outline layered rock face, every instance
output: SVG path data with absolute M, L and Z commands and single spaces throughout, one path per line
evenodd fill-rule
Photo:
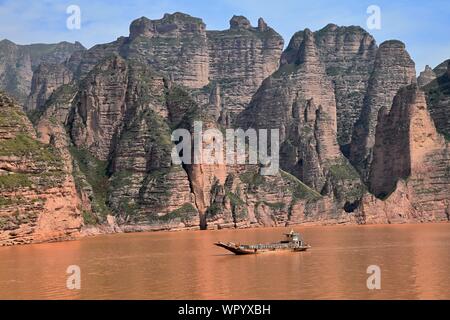
M 3 90 L 19 100 L 24 101 L 29 91 L 33 73 L 31 65 L 31 60 L 29 54 L 13 43 L 7 40 L 0 41 L 0 89 Z
M 133 22 L 130 28 L 130 35 L 125 50 L 126 56 L 130 59 L 135 59 L 151 64 L 155 69 L 164 73 L 171 79 L 181 85 L 191 88 L 201 88 L 209 83 L 209 62 L 206 30 L 206 26 L 201 19 L 195 18 L 185 14 L 180 13 L 176 13 L 172 15 L 167 14 L 160 20 L 150 20 L 144 17 Z
M 190 129 L 196 119 L 215 128 L 221 127 L 207 109 L 200 108 L 190 93 L 169 79 L 165 79 L 150 69 L 146 63 L 113 55 L 96 65 L 81 82 L 74 93 L 72 85 L 63 86 L 52 96 L 38 126 L 43 137 L 58 136 L 62 125 L 69 127 L 74 147 L 70 150 L 73 158 L 78 192 L 84 201 L 82 206 L 93 213 L 86 218 L 90 222 L 103 222 L 108 213 L 114 214 L 124 231 L 199 228 L 245 227 L 262 225 L 275 226 L 307 220 L 312 222 L 316 208 L 321 208 L 321 219 L 326 219 L 326 213 L 338 210 L 328 201 L 323 202 L 320 195 L 289 174 L 274 177 L 267 180 L 259 176 L 258 168 L 245 166 L 229 167 L 222 165 L 190 165 L 183 167 L 172 165 L 171 151 L 174 145 L 170 140 L 171 129 L 179 127 Z M 271 187 L 274 183 L 280 188 L 275 192 Z M 278 195 L 282 196 L 286 203 L 277 200 Z M 52 117 L 59 125 L 52 123 Z
M 64 86 L 53 94 L 38 124 L 42 136 L 62 140 L 61 129 L 65 127 L 70 130 L 70 140 L 74 145 L 65 147 L 74 164 L 74 173 L 78 194 L 83 201 L 82 205 L 85 212 L 85 219 L 90 224 L 106 223 L 112 214 L 120 224 L 123 231 L 134 231 L 199 227 L 199 215 L 195 205 L 187 174 L 183 168 L 170 165 L 172 147 L 170 126 L 172 114 L 168 112 L 174 103 L 169 103 L 173 93 L 164 78 L 150 69 L 148 65 L 134 60 L 126 60 L 117 55 L 113 55 L 96 65 L 78 85 L 72 84 Z
M 86 78 L 83 82 L 77 95 L 75 103 L 76 107 L 73 112 L 73 119 L 71 122 L 71 135 L 74 142 L 75 146 L 85 148 L 100 160 L 107 160 L 112 147 L 113 137 L 118 134 L 117 129 L 122 126 L 125 113 L 125 99 L 127 87 L 127 80 L 128 68 L 126 63 L 122 58 L 115 56 L 100 63 Z
M 206 27 L 202 20 L 182 13 L 166 14 L 161 20 L 153 20 L 143 17 L 132 22 L 129 37 L 121 37 L 111 43 L 97 45 L 87 51 L 73 55 L 68 62 L 68 66 L 77 79 L 82 79 L 101 61 L 111 55 L 119 55 L 125 59 L 135 60 L 150 65 L 156 70 L 162 73 L 169 79 L 189 88 L 201 88 L 209 83 L 209 63 Z
M 73 55 L 68 64 L 78 79 L 82 78 L 103 59 L 112 54 L 120 55 L 125 59 L 138 61 L 147 64 L 170 80 L 189 89 L 198 89 L 195 93 L 196 101 L 205 108 L 209 108 L 211 114 L 217 114 L 216 119 L 225 125 L 231 125 L 239 112 L 243 111 L 262 82 L 278 68 L 284 43 L 282 37 L 266 24 L 263 19 L 259 20 L 258 27 L 253 27 L 245 17 L 233 17 L 230 23 L 230 29 L 223 31 L 208 31 L 202 20 L 182 13 L 166 14 L 161 20 L 151 20 L 144 17 L 133 22 L 130 27 L 130 36 L 108 44 L 96 46 L 80 55 Z M 211 101 L 210 96 L 218 98 Z
M 425 94 L 415 84 L 400 90 L 395 98 L 391 111 L 384 107 L 380 112 L 374 149 L 374 156 L 370 174 L 370 190 L 377 198 L 386 199 L 385 204 L 377 207 L 384 215 L 378 214 L 379 219 L 384 222 L 423 221 L 449 221 L 450 203 L 450 160 L 449 145 L 442 136 L 438 134 L 427 108 Z M 376 208 L 371 208 L 370 200 L 367 198 L 362 210 L 370 216 Z M 376 201 L 371 204 L 375 207 L 383 201 Z
M 447 61 L 447 71 L 430 83 L 423 88 L 427 95 L 427 99 L 430 112 L 433 119 L 439 132 L 443 134 L 448 141 L 450 138 L 450 61 Z M 437 72 L 440 74 L 442 72 Z
M 58 65 L 43 65 L 35 74 L 35 88 L 29 98 L 30 109 L 39 110 L 40 118 L 36 123 L 42 140 L 58 142 L 63 153 L 73 160 L 73 171 L 86 223 L 103 223 L 109 213 L 114 214 L 125 230 L 139 230 L 169 228 L 199 228 L 201 219 L 205 225 L 206 214 L 212 203 L 210 192 L 218 175 L 214 167 L 205 166 L 186 168 L 172 166 L 170 132 L 178 125 L 192 122 L 191 115 L 210 114 L 209 110 L 197 111 L 197 103 L 178 84 L 193 90 L 210 83 L 207 74 L 206 81 L 202 75 L 210 66 L 209 50 L 206 34 L 201 20 L 182 14 L 174 14 L 157 21 L 151 21 L 145 18 L 135 21 L 131 27 L 130 38 L 120 38 L 111 44 L 99 45 L 88 51 L 75 53 L 67 63 Z M 278 48 L 278 56 L 260 52 L 256 54 L 268 56 L 260 58 L 247 77 L 259 76 L 246 90 L 255 91 L 262 80 L 277 66 L 282 47 L 282 39 L 260 19 L 258 28 L 248 28 L 240 31 L 240 26 L 233 25 L 234 36 L 239 38 L 242 31 L 242 44 L 247 36 L 257 48 L 262 47 L 259 42 L 270 45 L 272 35 L 276 38 L 275 44 Z M 235 225 L 236 214 L 230 206 L 227 219 L 215 221 L 210 226 L 226 224 Z M 244 53 L 246 49 L 239 47 L 239 41 L 233 42 L 230 36 L 231 49 Z M 192 68 L 190 64 L 198 55 L 201 68 Z M 68 129 L 72 148 L 63 133 Z M 228 73 L 219 75 L 217 79 L 233 76 Z M 71 71 L 75 81 L 65 84 L 71 77 Z M 196 101 L 201 94 L 193 91 Z M 64 75 L 68 74 L 59 83 L 58 76 Z M 252 92 L 247 92 L 245 99 L 249 100 Z M 202 57 L 204 48 L 207 55 L 206 61 Z M 259 33 L 265 35 L 268 39 L 260 39 Z M 180 58 L 180 54 L 185 54 L 185 63 Z M 219 86 L 213 85 L 216 93 Z M 219 180 L 225 183 L 225 176 Z M 202 92 L 208 92 L 208 86 Z M 159 74 L 149 68 L 158 70 Z M 46 98 L 45 106 L 41 109 Z
M 38 141 L 33 127 L 19 106 L 11 99 L 2 93 L 0 97 L 0 246 L 72 239 L 77 236 L 83 223 L 82 217 L 78 206 L 79 202 L 70 169 L 54 146 L 44 144 Z
M 132 65 L 133 70 L 130 76 L 130 81 L 133 85 L 129 86 L 127 94 L 129 101 L 125 125 L 111 160 L 112 166 L 111 186 L 108 193 L 110 205 L 120 220 L 131 228 L 150 226 L 157 228 L 200 228 L 200 219 L 188 175 L 182 166 L 172 165 L 171 153 L 174 146 L 171 141 L 171 126 L 176 128 L 177 122 L 170 119 L 170 109 L 176 102 L 172 101 L 181 93 L 170 88 L 166 85 L 163 78 L 150 71 L 143 65 L 141 69 Z M 139 79 L 148 79 L 143 84 Z
M 260 18 L 257 28 L 252 27 L 250 21 L 244 17 L 238 16 L 233 17 L 230 22 L 230 29 L 225 31 L 206 31 L 206 27 L 202 20 L 179 13 L 171 15 L 165 15 L 163 19 L 154 21 L 142 18 L 132 23 L 130 30 L 130 39 L 123 51 L 128 59 L 137 59 L 148 62 L 156 70 L 162 73 L 176 83 L 191 89 L 202 89 L 196 93 L 198 102 L 206 101 L 205 107 L 217 108 L 217 118 L 223 125 L 230 125 L 239 113 L 243 111 L 262 82 L 277 69 L 284 43 L 282 38 Z M 210 106 L 209 95 L 217 93 L 218 98 Z
M 315 41 L 320 58 L 326 70 L 327 75 L 333 84 L 336 102 L 338 133 L 338 143 L 343 146 L 350 144 L 354 124 L 358 119 L 360 115 L 370 76 L 373 69 L 378 47 L 373 37 L 360 27 L 341 27 L 331 24 L 320 30 L 314 33 Z M 295 62 L 296 54 L 303 40 L 304 36 L 304 32 L 298 32 L 291 40 L 289 45 L 283 54 L 282 60 L 282 64 Z
M 35 70 L 41 63 L 56 64 L 62 63 L 69 59 L 74 53 L 78 52 L 82 52 L 86 50 L 82 44 L 78 42 L 72 43 L 66 42 L 64 41 L 59 43 L 53 44 L 35 44 L 20 46 L 27 50 L 29 53 L 33 70 Z
M 431 67 L 427 65 L 424 71 L 420 73 L 420 75 L 417 80 L 419 87 L 423 87 L 427 85 L 437 78 L 437 76 L 436 74 Z
M 111 232 L 134 231 L 237 228 L 284 226 L 295 224 L 379 223 L 447 221 L 449 213 L 449 167 L 448 142 L 435 131 L 448 132 L 447 101 L 448 67 L 425 71 L 418 80 L 426 92 L 427 100 L 416 84 L 414 64 L 401 41 L 388 41 L 378 48 L 372 36 L 359 27 L 339 27 L 331 24 L 316 32 L 306 30 L 296 33 L 283 53 L 283 39 L 261 19 L 255 28 L 246 17 L 234 16 L 227 31 L 207 31 L 203 20 L 175 12 L 155 21 L 142 17 L 131 24 L 129 36 L 85 50 L 76 51 L 64 62 L 60 52 L 55 52 L 53 60 L 45 55 L 41 58 L 25 54 L 15 72 L 26 78 L 29 69 L 35 71 L 26 107 L 37 133 L 9 99 L 3 100 L 6 112 L 0 123 L 0 243 L 11 244 L 70 238 L 76 235 L 82 224 L 98 226 L 109 225 Z M 222 162 L 173 164 L 173 152 L 185 157 L 188 149 L 173 151 L 179 142 L 194 142 L 194 129 L 200 120 L 204 130 L 213 129 L 217 136 L 205 138 L 200 143 L 204 150 L 211 148 L 228 128 L 280 130 L 280 172 L 273 176 L 262 176 L 260 165 L 227 165 Z M 172 141 L 172 132 L 185 129 L 182 141 Z M 13 207 L 20 213 L 10 213 Z M 215 149 L 218 154 L 227 150 Z
M 206 221 L 208 228 L 246 228 L 263 226 L 268 227 L 275 227 L 292 225 L 304 223 L 350 223 L 355 221 L 351 216 L 340 210 L 330 198 L 323 197 L 318 193 L 307 186 L 295 177 L 283 171 L 279 175 L 266 177 L 262 176 L 256 167 L 227 167 L 227 175 L 224 184 L 218 179 L 213 183 L 209 198 L 210 204 L 206 212 Z
M 244 17 L 236 16 L 230 20 L 230 29 L 225 31 L 208 31 L 209 73 L 209 77 L 212 87 L 219 90 L 220 102 L 215 101 L 219 110 L 218 119 L 223 125 L 231 125 L 239 113 L 243 111 L 263 81 L 277 70 L 284 43 L 282 37 L 266 24 L 262 18 L 258 21 L 258 27 L 252 27 L 250 21 Z
M 332 80 L 335 91 L 337 109 L 338 129 L 338 143 L 343 146 L 350 144 L 354 124 L 357 121 L 361 111 L 370 76 L 374 67 L 375 59 L 378 49 L 375 39 L 363 29 L 359 27 L 338 27 L 334 25 L 330 25 L 325 28 L 317 32 L 315 36 L 321 59 L 326 67 L 327 74 Z
M 27 97 L 30 93 L 32 83 L 33 71 L 42 63 L 59 64 L 69 59 L 74 52 L 81 51 L 85 48 L 79 43 L 72 44 L 67 42 L 63 42 L 56 44 L 49 44 L 17 45 L 12 42 L 7 40 L 0 41 L 0 90 L 3 90 L 18 100 L 23 105 L 26 101 Z
M 447 74 L 448 66 L 450 63 L 450 59 L 448 59 L 440 64 L 434 69 L 433 70 L 437 77 L 440 77 L 443 76 L 446 72 Z
M 240 122 L 245 128 L 251 128 L 280 129 L 281 140 L 285 140 L 289 134 L 289 127 L 296 113 L 300 115 L 306 106 L 307 102 L 313 100 L 314 104 L 323 108 L 325 113 L 329 116 L 332 129 L 336 129 L 336 108 L 331 81 L 326 76 L 325 69 L 319 58 L 312 31 L 306 30 L 304 39 L 297 53 L 296 59 L 291 63 L 282 65 L 279 70 L 265 81 L 259 90 L 255 95 L 250 105 L 241 116 Z M 303 110 L 293 110 L 296 100 Z M 338 149 L 335 145 L 333 154 L 336 154 Z
M 267 129 L 279 129 L 281 140 L 281 165 L 284 170 L 289 172 L 318 192 L 327 195 L 332 194 L 341 200 L 346 199 L 351 194 L 345 191 L 348 187 L 361 191 L 362 187 L 359 178 L 340 151 L 337 138 L 336 101 L 332 84 L 326 73 L 325 66 L 321 61 L 314 34 L 306 29 L 302 34 L 302 40 L 296 53 L 290 49 L 289 58 L 285 54 L 285 62 L 278 71 L 266 80 L 254 97 L 248 108 L 241 114 L 240 123 L 244 128 Z
M 73 72 L 75 80 L 81 80 L 99 63 L 106 58 L 112 55 L 119 55 L 122 47 L 127 40 L 127 37 L 122 37 L 111 43 L 104 44 L 100 44 L 93 47 L 88 50 L 75 52 L 69 59 L 66 64 L 69 69 Z
M 378 51 L 373 72 L 369 81 L 369 87 L 364 102 L 360 118 L 355 125 L 350 152 L 350 159 L 352 163 L 358 170 L 366 181 L 372 159 L 372 151 L 375 141 L 375 133 L 379 110 L 384 107 L 389 111 L 394 97 L 397 93 L 399 89 L 412 83 L 416 83 L 416 75 L 414 63 L 405 49 L 405 45 L 399 41 L 387 41 L 381 45 Z
M 31 85 L 31 92 L 27 99 L 25 106 L 25 111 L 29 113 L 35 111 L 42 111 L 45 107 L 45 103 L 58 88 L 71 82 L 73 75 L 69 69 L 62 64 L 55 64 L 41 63 L 34 72 Z

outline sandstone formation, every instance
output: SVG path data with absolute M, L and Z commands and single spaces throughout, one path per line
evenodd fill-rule
M 427 94 L 427 99 L 430 112 L 433 119 L 439 132 L 443 134 L 447 139 L 450 139 L 450 61 L 447 61 L 447 70 L 445 73 L 437 72 L 441 75 L 436 79 L 423 88 Z
M 427 65 L 424 71 L 422 72 L 421 73 L 417 80 L 419 87 L 423 87 L 427 85 L 437 78 L 437 76 L 436 74 L 431 67 Z
M 284 54 L 285 59 L 280 69 L 265 81 L 254 97 L 248 108 L 241 114 L 240 123 L 244 128 L 269 129 L 279 129 L 281 140 L 281 165 L 284 170 L 291 173 L 319 194 L 336 196 L 339 201 L 354 201 L 363 189 L 362 185 L 357 174 L 342 154 L 337 141 L 337 129 L 336 102 L 332 82 L 327 76 L 325 66 L 321 61 L 314 34 L 309 30 L 305 30 L 301 35 L 301 43 L 296 42 L 299 33 L 290 44 L 296 43 L 298 50 L 294 53 L 292 47 L 288 49 L 290 55 Z
M 378 47 L 373 37 L 360 27 L 339 27 L 333 24 L 331 24 L 320 30 L 314 33 L 315 41 L 320 58 L 326 70 L 327 75 L 332 82 L 336 99 L 338 134 L 338 141 L 340 145 L 344 146 L 350 143 L 354 124 L 358 119 L 360 115 L 370 76 L 372 72 Z M 304 32 L 302 31 L 295 34 L 288 47 L 283 54 L 282 59 L 282 64 L 289 64 L 295 61 L 297 53 L 302 43 L 304 36 Z
M 78 92 L 72 92 L 72 85 L 64 86 L 52 96 L 38 126 L 44 137 L 44 131 L 59 132 L 49 119 L 53 119 L 69 128 L 73 145 L 71 152 L 75 165 L 75 180 L 85 208 L 92 211 L 91 222 L 103 222 L 108 213 L 114 214 L 124 231 L 199 228 L 245 227 L 261 225 L 272 226 L 298 222 L 305 218 L 295 210 L 296 216 L 291 212 L 294 205 L 312 219 L 316 206 L 310 202 L 321 201 L 321 195 L 313 191 L 294 177 L 286 178 L 281 175 L 268 181 L 262 179 L 255 185 L 259 175 L 257 168 L 250 169 L 245 167 L 228 168 L 222 165 L 195 165 L 184 167 L 171 166 L 171 152 L 173 145 L 170 140 L 171 128 L 181 127 L 190 128 L 196 119 L 220 128 L 215 119 L 210 117 L 209 111 L 199 108 L 193 97 L 182 88 L 151 70 L 147 64 L 113 55 L 105 59 L 92 69 L 78 87 Z M 284 194 L 286 204 L 276 200 L 276 194 Z M 277 183 L 281 189 L 274 194 L 270 183 Z M 336 209 L 328 203 L 327 210 Z M 258 190 L 259 184 L 265 188 Z
M 369 81 L 369 85 L 362 109 L 361 115 L 354 128 L 350 153 L 350 159 L 352 163 L 362 175 L 363 179 L 367 182 L 367 177 L 372 159 L 372 151 L 375 141 L 375 134 L 379 110 L 384 107 L 389 111 L 394 97 L 397 93 L 399 89 L 412 83 L 416 83 L 416 76 L 415 65 L 406 50 L 404 44 L 399 41 L 387 41 L 381 45 L 378 51 L 373 72 Z
M 117 129 L 123 124 L 125 113 L 125 95 L 126 97 L 128 67 L 125 61 L 119 57 L 115 56 L 103 61 L 83 80 L 76 98 L 75 107 L 70 125 L 71 129 L 71 135 L 75 146 L 85 148 L 100 160 L 107 160 L 112 147 L 113 139 L 118 134 Z
M 111 43 L 96 45 L 88 50 L 82 51 L 78 51 L 71 55 L 71 56 L 67 62 L 67 67 L 71 70 L 74 75 L 74 79 L 80 80 L 84 78 L 94 67 L 104 59 L 111 55 L 119 55 L 119 52 L 124 43 L 128 40 L 126 39 L 128 38 L 122 37 Z
M 284 44 L 282 37 L 266 24 L 263 19 L 259 20 L 258 27 L 253 27 L 245 17 L 233 17 L 230 22 L 230 29 L 223 31 L 208 31 L 202 20 L 182 13 L 166 14 L 161 20 L 151 20 L 144 17 L 136 20 L 131 24 L 129 37 L 122 37 L 111 43 L 97 46 L 81 54 L 73 55 L 68 64 L 78 79 L 85 77 L 99 62 L 112 54 L 119 55 L 125 59 L 138 61 L 147 64 L 173 82 L 190 89 L 198 89 L 195 93 L 196 100 L 206 108 L 217 109 L 217 120 L 226 125 L 230 125 L 239 113 L 243 111 L 262 82 L 277 69 Z M 218 92 L 219 101 L 211 103 L 209 97 Z
M 73 43 L 63 42 L 56 44 L 44 44 L 22 45 L 17 45 L 7 39 L 0 42 L 0 90 L 3 90 L 23 104 L 25 103 L 30 91 L 32 84 L 33 71 L 35 71 L 41 63 L 55 64 L 59 64 L 69 59 L 74 52 L 81 51 L 85 49 L 79 42 Z
M 0 79 L 12 93 L 19 92 L 34 128 L 10 98 L 1 96 L 0 139 L 0 245 L 69 239 L 77 236 L 84 225 L 85 234 L 162 230 L 209 229 L 287 226 L 298 224 L 395 223 L 449 221 L 449 165 L 448 142 L 438 132 L 448 136 L 448 80 L 450 76 L 448 66 L 425 70 L 417 80 L 413 62 L 400 41 L 387 41 L 378 48 L 373 37 L 359 27 L 341 27 L 331 24 L 316 32 L 306 29 L 295 34 L 284 52 L 282 38 L 261 17 L 256 27 L 244 16 L 232 16 L 229 30 L 209 31 L 201 19 L 174 12 L 156 21 L 143 17 L 131 23 L 129 36 L 87 50 L 66 44 L 44 50 L 40 44 L 25 48 L 3 41 L 0 46 Z M 212 163 L 174 164 L 172 154 L 177 142 L 171 136 L 175 129 L 184 129 L 192 134 L 197 121 L 202 121 L 203 130 L 214 129 L 218 136 L 230 128 L 280 130 L 280 173 L 263 177 L 261 165 Z M 205 150 L 215 145 L 217 136 L 200 141 Z M 183 157 L 188 150 L 177 150 Z M 225 151 L 217 148 L 214 155 Z
M 25 100 L 30 88 L 31 81 L 33 74 L 31 64 L 31 60 L 29 54 L 20 49 L 17 45 L 7 40 L 0 41 L 0 90 L 4 90 L 21 101 Z
M 55 64 L 41 63 L 34 72 L 31 84 L 31 90 L 29 95 L 25 104 L 25 111 L 29 113 L 37 111 L 38 112 L 44 109 L 46 102 L 50 97 L 58 88 L 71 82 L 73 76 L 71 71 L 62 64 Z
M 209 69 L 206 27 L 202 20 L 182 13 L 176 13 L 172 15 L 167 14 L 160 20 L 153 21 L 144 17 L 137 20 L 132 23 L 130 29 L 130 35 L 128 41 L 124 49 L 126 57 L 150 63 L 156 70 L 163 72 L 172 80 L 181 85 L 191 88 L 200 88 L 208 84 Z
M 450 59 L 448 59 L 440 64 L 434 69 L 433 70 L 437 77 L 443 76 L 447 71 L 448 70 L 448 66 L 450 62 Z
M 230 22 L 230 29 L 223 31 L 208 31 L 209 73 L 209 77 L 212 87 L 220 90 L 219 96 L 221 100 L 219 104 L 221 118 L 217 118 L 223 125 L 232 125 L 239 113 L 244 110 L 263 81 L 277 70 L 284 43 L 282 37 L 266 24 L 262 17 L 258 23 L 258 27 L 252 27 L 250 21 L 243 17 L 234 16 Z
M 374 149 L 374 155 L 370 175 L 370 190 L 372 194 L 382 200 L 374 200 L 373 196 L 366 197 L 363 202 L 362 209 L 366 221 L 374 218 L 375 222 L 388 223 L 418 221 L 424 222 L 435 221 L 448 221 L 450 210 L 450 152 L 449 145 L 442 136 L 438 134 L 428 110 L 425 95 L 416 85 L 411 85 L 400 90 L 395 98 L 391 111 L 384 107 L 380 112 Z
M 36 140 L 36 134 L 31 124 L 19 107 L 14 101 L 2 93 L 0 97 L 0 246 L 41 242 L 66 240 L 76 237 L 83 223 L 81 213 L 78 207 L 79 203 L 72 175 L 55 146 L 44 144 Z

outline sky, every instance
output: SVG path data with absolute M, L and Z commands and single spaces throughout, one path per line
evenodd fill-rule
M 0 0 L 0 40 L 5 38 L 19 44 L 42 43 L 52 43 L 62 41 L 78 41 L 88 48 L 96 44 L 111 42 L 121 36 L 128 36 L 130 23 L 135 19 L 144 16 L 153 19 L 160 19 L 164 13 L 183 12 L 203 19 L 209 30 L 228 30 L 230 18 L 234 15 L 244 15 L 256 26 L 258 17 L 263 17 L 267 23 L 284 37 L 286 44 L 295 32 L 307 28 L 318 30 L 330 23 L 341 25 L 358 25 L 369 31 L 376 39 L 379 44 L 386 40 L 397 39 L 405 43 L 409 52 L 415 61 L 419 72 L 427 65 L 434 67 L 450 57 L 450 0 L 343 0 L 339 1 L 321 0 L 154 0 Z M 66 22 L 70 15 L 66 11 L 70 5 L 78 5 L 81 11 L 81 28 L 69 30 Z M 368 30 L 367 21 L 370 15 L 366 11 L 371 4 L 380 7 L 381 29 Z

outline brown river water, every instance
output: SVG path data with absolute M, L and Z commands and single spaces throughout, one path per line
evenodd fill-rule
M 244 243 L 258 243 L 275 242 L 282 239 L 282 234 L 290 229 L 268 229 L 110 235 L 70 242 L 34 245 L 20 247 L 0 248 L 0 299 L 221 299 L 377 299 L 450 299 L 450 224 L 429 224 L 431 225 L 320 227 L 296 228 L 313 247 L 308 253 L 272 253 L 250 256 L 235 256 L 220 248 L 213 246 L 215 241 L 228 241 Z M 71 265 L 78 265 L 81 270 L 81 289 L 73 291 L 66 288 L 67 268 Z M 381 290 L 370 291 L 367 287 L 367 268 L 372 265 L 381 267 Z

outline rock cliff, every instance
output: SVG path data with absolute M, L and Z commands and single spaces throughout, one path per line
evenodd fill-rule
M 423 88 L 427 95 L 427 99 L 430 112 L 433 119 L 439 132 L 443 134 L 449 141 L 450 137 L 450 61 L 447 61 L 447 69 L 445 73 L 439 72 L 439 66 L 437 69 L 440 76 L 430 83 Z
M 417 81 L 419 86 L 422 87 L 426 86 L 427 85 L 437 78 L 437 76 L 436 74 L 431 67 L 427 65 L 424 71 L 420 73 L 420 74 Z
M 113 56 L 98 64 L 81 83 L 74 105 L 75 105 L 70 125 L 71 131 L 71 136 L 75 146 L 86 149 L 100 160 L 107 160 L 115 142 L 113 138 L 118 135 L 118 131 L 123 124 L 125 113 L 125 98 L 127 90 L 128 74 L 128 67 L 125 61 L 121 57 Z
M 71 82 L 73 75 L 71 71 L 63 64 L 57 64 L 41 63 L 36 69 L 33 74 L 31 85 L 30 93 L 25 104 L 25 109 L 26 113 L 39 112 L 43 110 L 47 101 L 50 97 L 58 88 Z
M 172 15 L 167 14 L 160 20 L 150 20 L 144 17 L 133 22 L 130 28 L 130 35 L 128 41 L 122 49 L 127 58 L 134 59 L 151 64 L 153 68 L 164 73 L 171 79 L 181 85 L 191 88 L 201 88 L 209 83 L 208 77 L 209 73 L 208 52 L 206 26 L 201 19 L 192 17 L 188 15 L 180 13 L 176 13 Z
M 209 78 L 213 89 L 217 88 L 221 89 L 219 95 L 221 99 L 219 104 L 220 112 L 218 120 L 225 125 L 232 125 L 239 113 L 244 110 L 264 80 L 277 70 L 284 43 L 282 37 L 266 24 L 262 17 L 258 23 L 258 27 L 252 27 L 251 22 L 244 17 L 236 16 L 230 20 L 230 29 L 223 31 L 208 31 L 209 73 Z
M 385 223 L 407 222 L 416 221 L 424 222 L 449 220 L 450 198 L 450 160 L 449 145 L 442 136 L 438 134 L 428 110 L 424 92 L 419 89 L 417 85 L 412 85 L 401 89 L 395 98 L 391 109 L 384 107 L 380 112 L 376 135 L 373 160 L 370 175 L 370 190 L 374 196 L 384 201 L 373 200 L 373 197 L 366 197 L 361 210 L 372 219 Z
M 0 46 L 0 79 L 7 79 L 13 73 L 17 79 L 10 91 L 30 94 L 23 102 L 34 127 L 11 99 L 1 95 L 0 140 L 0 245 L 69 239 L 77 236 L 83 225 L 95 226 L 86 233 L 134 231 L 237 228 L 302 224 L 389 223 L 442 221 L 449 220 L 449 164 L 448 143 L 440 133 L 448 136 L 448 65 L 425 70 L 417 80 L 413 63 L 402 42 L 389 40 L 378 47 L 373 37 L 360 27 L 341 27 L 331 24 L 314 33 L 308 29 L 296 33 L 283 53 L 284 40 L 261 17 L 256 27 L 244 16 L 231 17 L 229 30 L 209 31 L 201 19 L 174 12 L 154 21 L 143 17 L 131 23 L 129 36 L 84 51 L 78 45 L 45 50 L 39 45 L 25 49 L 5 41 Z M 187 129 L 192 135 L 197 121 L 203 122 L 203 130 L 212 129 L 218 134 L 230 128 L 280 130 L 280 172 L 273 176 L 263 176 L 259 165 L 225 165 L 219 161 L 209 164 L 174 164 L 172 154 L 175 144 L 171 135 L 175 129 Z M 217 138 L 210 137 L 200 142 L 205 150 L 214 146 Z
M 56 44 L 45 44 L 17 45 L 7 39 L 0 41 L 0 89 L 17 99 L 21 104 L 25 103 L 30 92 L 32 84 L 33 71 L 35 71 L 41 63 L 55 64 L 59 64 L 69 59 L 74 52 L 81 51 L 85 49 L 79 42 L 73 43 L 63 42 Z
M 195 94 L 197 102 L 217 113 L 217 120 L 226 125 L 230 125 L 241 111 L 243 111 L 262 82 L 278 68 L 284 42 L 281 36 L 260 19 L 257 27 L 253 27 L 245 17 L 233 17 L 230 22 L 230 29 L 223 31 L 209 31 L 201 19 L 180 13 L 166 14 L 161 20 L 151 20 L 144 17 L 136 20 L 131 24 L 129 37 L 122 37 L 112 43 L 96 46 L 81 54 L 73 55 L 68 64 L 78 79 L 85 77 L 100 61 L 112 54 L 119 55 L 125 59 L 138 61 L 147 64 L 170 80 L 189 89 L 197 89 Z M 217 95 L 218 99 L 211 103 L 210 95 Z
M 337 129 L 338 141 L 341 146 L 345 146 L 350 143 L 354 125 L 360 115 L 365 94 L 367 90 L 369 79 L 373 70 L 378 47 L 374 38 L 362 28 L 353 26 L 349 27 L 341 27 L 331 24 L 314 33 L 316 43 L 320 58 L 326 69 L 327 75 L 332 82 L 335 94 L 336 101 L 337 121 L 338 131 Z M 291 41 L 291 46 L 285 51 L 284 56 L 289 56 L 294 46 L 299 42 L 297 37 L 302 37 L 300 32 Z
M 375 141 L 375 134 L 379 110 L 384 107 L 389 111 L 394 97 L 400 88 L 416 82 L 416 77 L 415 64 L 410 57 L 405 48 L 405 45 L 399 41 L 388 41 L 380 45 L 377 55 L 373 71 L 369 81 L 369 86 L 364 100 L 363 107 L 360 118 L 355 125 L 352 140 L 350 154 L 350 159 L 352 163 L 362 175 L 364 180 L 367 181 L 367 177 L 372 159 L 372 151 Z
M 0 98 L 0 246 L 72 239 L 78 235 L 83 223 L 73 177 L 61 154 L 57 150 L 57 146 L 44 144 L 37 140 L 36 133 L 30 122 L 20 108 L 12 99 L 1 93 Z
M 281 141 L 281 165 L 284 170 L 291 173 L 315 191 L 323 195 L 331 195 L 337 197 L 339 201 L 354 201 L 363 189 L 361 182 L 357 174 L 342 154 L 337 141 L 337 126 L 336 103 L 332 82 L 327 74 L 325 65 L 321 59 L 314 34 L 309 30 L 305 30 L 301 35 L 301 43 L 296 42 L 300 34 L 297 34 L 291 42 L 291 46 L 284 55 L 284 62 L 278 71 L 266 79 L 248 107 L 240 116 L 240 125 L 245 128 L 270 129 L 279 129 Z M 293 51 L 294 43 L 298 48 L 297 52 Z
M 433 70 L 437 77 L 443 76 L 447 71 L 448 70 L 448 66 L 450 63 L 450 59 L 448 59 L 440 64 L 434 69 Z

